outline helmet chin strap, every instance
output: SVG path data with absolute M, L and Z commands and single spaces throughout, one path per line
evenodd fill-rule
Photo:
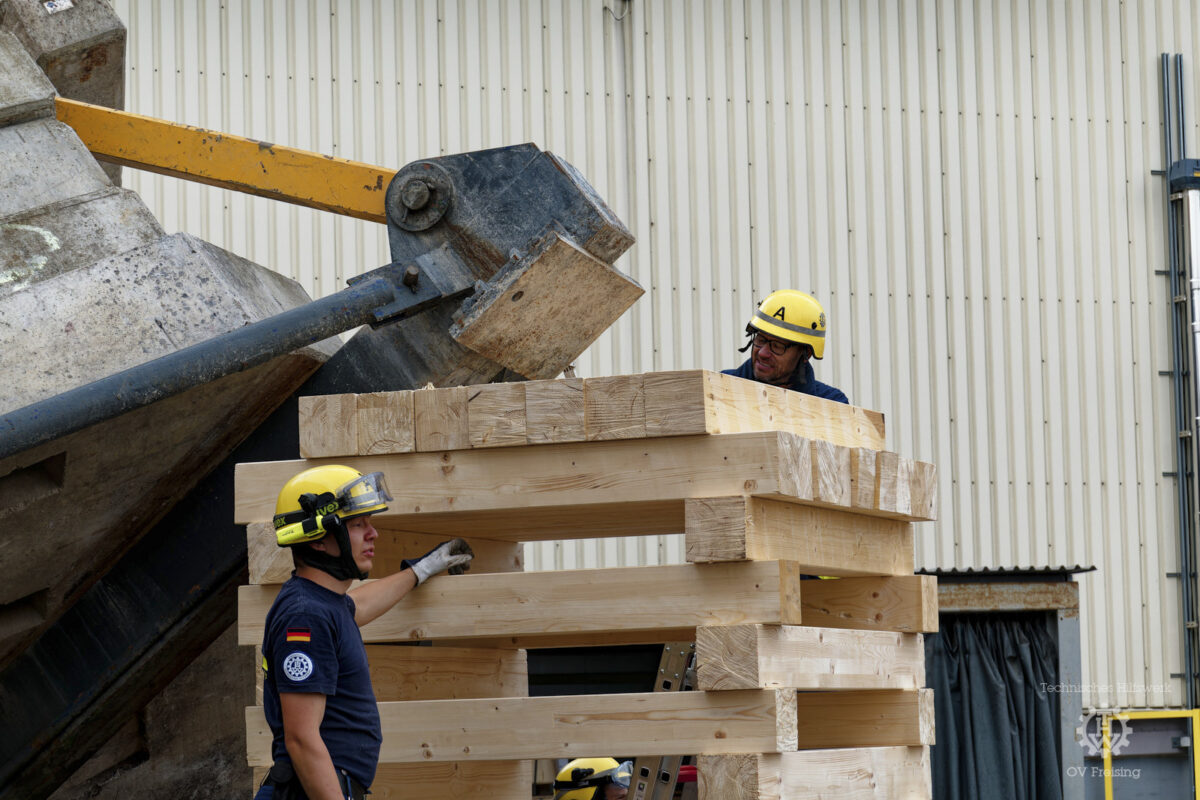
M 335 514 L 322 518 L 321 523 L 328 535 L 332 535 L 338 544 L 340 552 L 336 557 L 326 552 L 318 550 L 310 546 L 305 547 L 302 558 L 307 565 L 325 572 L 338 580 L 362 580 L 367 578 L 368 573 L 360 571 L 354 559 L 352 548 L 344 520 Z

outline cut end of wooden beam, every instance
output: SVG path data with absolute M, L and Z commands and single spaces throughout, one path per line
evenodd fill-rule
M 643 375 L 630 375 L 584 379 L 585 432 L 588 441 L 620 439 L 640 439 L 646 436 Z
M 413 452 L 415 448 L 413 391 L 399 391 L 358 394 L 357 420 L 358 432 L 358 454 L 370 455 Z
M 757 625 L 739 625 L 726 627 L 704 626 L 696 629 L 696 664 L 697 686 L 700 690 L 724 690 L 762 688 L 759 673 L 759 630 Z
M 559 380 L 531 381 L 526 384 L 526 406 L 525 410 L 527 435 L 528 444 L 544 444 L 578 442 L 586 440 L 584 404 L 584 382 L 582 378 L 570 378 Z
M 525 384 L 521 383 L 495 383 L 468 388 L 468 424 L 470 447 L 477 448 L 524 445 L 527 441 Z
M 748 560 L 752 557 L 748 551 L 749 519 L 749 499 L 743 496 L 689 499 L 684 501 L 685 531 L 685 549 L 687 561 L 695 563 Z
M 414 416 L 414 436 L 416 451 L 423 452 L 468 449 L 470 440 L 468 425 L 468 394 L 466 386 L 415 390 L 413 394 Z
M 555 231 L 551 231 L 517 260 L 507 262 L 490 281 L 486 290 L 474 297 L 463 318 L 450 327 L 450 334 L 457 342 L 529 379 L 549 379 L 561 373 L 645 292 L 637 282 L 595 257 Z
M 302 458 L 332 457 L 356 455 L 359 449 L 357 420 L 358 397 L 352 393 L 339 395 L 307 396 L 298 398 L 299 436 L 299 449 Z

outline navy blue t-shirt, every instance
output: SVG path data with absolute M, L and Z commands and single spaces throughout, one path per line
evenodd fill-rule
M 382 738 L 378 710 L 370 679 L 364 643 L 354 617 L 355 606 L 351 597 L 331 591 L 313 582 L 293 575 L 283 586 L 267 616 L 263 645 L 264 667 L 264 714 L 273 733 L 273 758 L 278 761 L 291 761 L 285 748 L 279 692 L 321 693 L 327 697 L 320 733 L 334 764 L 365 786 L 371 785 L 376 771 Z
M 849 404 L 847 396 L 839 389 L 816 380 L 814 371 L 811 363 L 805 362 L 787 389 L 843 403 Z M 736 368 L 722 371 L 723 373 L 751 380 L 756 380 L 753 372 L 752 359 L 747 359 L 743 364 Z

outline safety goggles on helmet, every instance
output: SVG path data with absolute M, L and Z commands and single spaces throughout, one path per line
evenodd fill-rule
M 339 504 L 338 513 L 344 519 L 369 512 L 385 504 L 393 499 L 387 488 L 383 473 L 378 471 L 357 477 L 338 489 L 336 495 Z

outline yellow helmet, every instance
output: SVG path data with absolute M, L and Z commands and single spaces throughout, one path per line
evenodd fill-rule
M 613 784 L 629 788 L 632 771 L 632 761 L 617 762 L 614 758 L 602 758 L 581 758 L 570 761 L 558 774 L 554 783 L 555 794 L 553 800 L 602 800 L 604 796 L 604 786 Z
M 387 510 L 386 502 L 394 498 L 389 494 L 382 472 L 376 472 L 365 475 L 350 467 L 330 464 L 309 468 L 292 477 L 283 487 L 278 496 L 273 521 L 279 546 L 286 547 L 318 540 L 348 519 Z
M 761 304 L 747 326 L 747 333 L 758 331 L 782 340 L 811 345 L 815 359 L 823 358 L 826 333 L 826 318 L 822 305 L 812 296 L 802 291 L 785 289 L 772 292 Z

